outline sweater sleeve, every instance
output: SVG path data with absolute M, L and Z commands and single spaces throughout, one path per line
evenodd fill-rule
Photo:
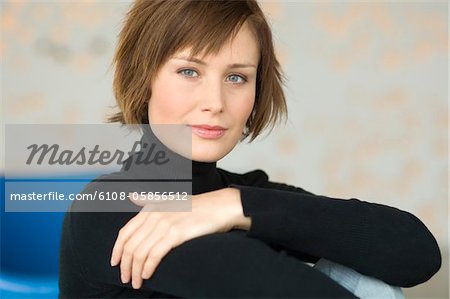
M 238 188 L 240 192 L 244 215 L 252 218 L 252 224 L 246 236 L 259 239 L 270 244 L 280 246 L 297 254 L 305 254 L 319 258 L 324 258 L 348 266 L 363 274 L 380 279 L 389 284 L 404 287 L 411 287 L 424 282 L 431 278 L 441 267 L 441 256 L 436 240 L 423 223 L 415 216 L 407 212 L 381 204 L 371 203 L 352 198 L 347 200 L 315 195 L 303 189 L 283 184 L 265 181 L 257 186 L 230 184 L 230 187 Z
M 276 250 L 264 242 L 253 238 L 248 238 L 243 230 L 233 230 L 229 232 L 211 234 L 192 239 L 174 248 L 163 258 L 150 279 L 144 280 L 140 290 L 132 290 L 131 283 L 123 284 L 120 280 L 120 267 L 111 267 L 109 262 L 112 248 L 119 231 L 136 213 L 112 212 L 71 212 L 66 215 L 63 228 L 60 274 L 60 298 L 85 297 L 154 297 L 157 293 L 186 298 L 259 298 L 263 297 L 280 298 L 294 297 L 299 298 L 355 298 L 355 296 L 326 275 L 281 251 Z M 85 190 L 85 193 L 95 192 L 95 186 Z

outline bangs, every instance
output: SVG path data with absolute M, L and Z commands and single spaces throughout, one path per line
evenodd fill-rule
M 140 124 L 149 123 L 148 114 L 148 103 L 151 97 L 151 83 L 164 63 L 179 51 L 188 50 L 191 59 L 199 55 L 205 56 L 218 54 L 226 43 L 233 40 L 245 22 L 256 39 L 260 54 L 258 65 L 256 82 L 255 105 L 245 127 L 251 142 L 264 128 L 272 128 L 278 121 L 287 115 L 285 96 L 282 88 L 283 80 L 281 68 L 276 58 L 270 28 L 263 13 L 256 0 L 136 0 L 127 15 L 124 26 L 121 30 L 113 61 L 115 69 L 113 87 L 116 100 L 120 111 L 108 118 L 109 122 L 117 122 L 129 124 Z
M 202 55 L 217 54 L 225 43 L 233 39 L 246 20 L 252 13 L 245 2 L 241 1 L 177 1 L 175 6 L 173 1 L 168 1 L 172 7 L 172 12 L 167 18 L 167 33 L 161 45 L 166 56 L 164 60 L 176 53 L 185 49 L 191 49 L 190 56 Z

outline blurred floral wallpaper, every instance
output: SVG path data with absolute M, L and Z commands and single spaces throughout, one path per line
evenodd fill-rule
M 448 1 L 260 1 L 272 26 L 279 60 L 283 66 L 289 110 L 289 120 L 248 145 L 244 140 L 228 157 L 219 162 L 219 166 L 232 171 L 244 172 L 259 168 L 265 170 L 272 180 L 296 185 L 315 193 L 338 198 L 353 198 L 395 206 L 417 215 L 436 236 L 443 251 L 444 264 L 439 274 L 425 284 L 405 291 L 407 298 L 448 298 L 448 95 Z M 115 111 L 112 89 L 112 69 L 110 65 L 117 37 L 130 1 L 1 1 L 1 36 L 0 43 L 2 122 L 34 124 L 51 123 L 103 123 L 107 115 Z

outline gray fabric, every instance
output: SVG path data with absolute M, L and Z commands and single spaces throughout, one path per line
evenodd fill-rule
M 352 269 L 347 267 L 322 258 L 313 267 L 322 272 L 337 282 L 358 297 L 362 299 L 405 299 L 402 291 L 400 287 L 392 286 L 378 279 L 363 275 Z

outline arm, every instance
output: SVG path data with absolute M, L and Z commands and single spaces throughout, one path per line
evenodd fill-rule
M 150 279 L 144 280 L 141 289 L 136 291 L 158 292 L 186 298 L 240 298 L 249 297 L 258 298 L 262 297 L 283 298 L 289 297 L 320 298 L 356 298 L 352 294 L 325 275 L 296 259 L 274 250 L 263 242 L 243 236 L 242 231 L 235 231 L 207 235 L 189 241 L 171 250 L 161 262 Z M 71 249 L 75 255 L 76 264 L 82 267 L 82 274 L 86 282 L 84 288 L 91 286 L 104 291 L 110 288 L 121 288 L 131 291 L 131 283 L 121 284 L 119 268 L 109 266 L 109 257 L 115 234 L 120 228 L 119 223 L 125 221 L 129 216 L 116 213 L 74 213 L 70 215 L 74 245 Z M 106 231 L 105 223 L 115 226 Z M 91 293 L 90 296 L 99 296 Z
M 159 292 L 181 297 L 206 297 L 210 298 L 225 297 L 316 297 L 355 298 L 352 294 L 325 275 L 296 259 L 275 250 L 262 241 L 245 237 L 243 230 L 235 230 L 225 233 L 215 233 L 190 240 L 171 250 L 164 258 L 150 279 L 145 279 L 140 290 L 133 290 L 131 284 L 121 282 L 119 268 L 110 266 L 110 254 L 118 232 L 136 213 L 68 213 L 64 224 L 62 262 L 61 272 L 62 276 L 61 291 L 66 296 L 70 296 L 71 284 L 75 275 L 65 273 L 75 272 L 77 280 L 81 281 L 73 288 L 90 297 L 104 297 L 115 292 L 114 296 L 136 292 Z M 91 193 L 96 188 L 85 191 Z
M 322 257 L 350 267 L 365 275 L 376 277 L 390 284 L 405 287 L 410 287 L 426 281 L 440 269 L 441 259 L 439 249 L 433 236 L 421 221 L 410 213 L 394 208 L 379 204 L 365 202 L 357 199 L 344 200 L 315 195 L 302 189 L 278 183 L 266 182 L 257 187 L 230 185 L 241 190 L 240 193 L 244 215 L 251 217 L 251 226 L 247 236 L 259 239 L 271 244 L 275 244 L 297 253 L 305 253 L 319 258 Z

